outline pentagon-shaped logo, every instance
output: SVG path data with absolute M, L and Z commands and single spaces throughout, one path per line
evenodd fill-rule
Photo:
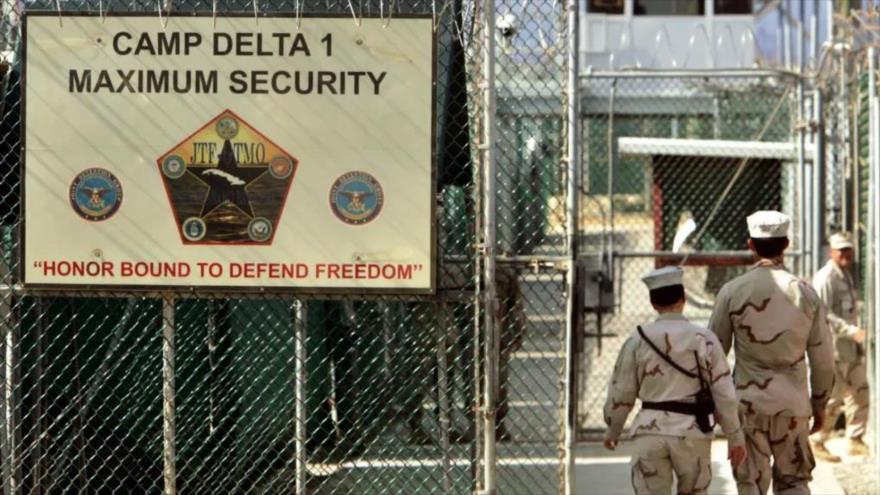
M 191 244 L 270 245 L 277 229 L 299 161 L 228 109 L 160 157 L 157 161 L 182 242 Z

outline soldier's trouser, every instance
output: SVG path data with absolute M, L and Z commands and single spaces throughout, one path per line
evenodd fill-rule
M 676 494 L 701 495 L 705 494 L 711 482 L 711 440 L 659 435 L 639 435 L 634 438 L 635 450 L 631 462 L 631 479 L 635 495 L 651 495 L 658 494 L 669 495 L 672 487 L 674 473 L 678 481 Z
M 739 495 L 767 494 L 772 478 L 774 494 L 794 495 L 810 494 L 808 484 L 812 479 L 811 473 L 816 464 L 809 443 L 810 417 L 772 416 L 744 412 L 740 409 L 740 418 L 744 430 L 749 458 L 734 471 L 737 482 Z
M 834 388 L 826 409 L 826 422 L 822 431 L 816 435 L 818 440 L 822 442 L 826 441 L 834 427 L 841 410 L 845 413 L 847 438 L 861 438 L 865 433 L 868 419 L 870 398 L 865 360 L 860 360 L 855 362 L 837 362 L 836 367 L 836 375 Z

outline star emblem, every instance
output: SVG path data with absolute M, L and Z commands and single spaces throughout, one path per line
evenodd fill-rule
M 160 176 L 165 186 L 175 225 L 183 244 L 272 245 L 299 163 L 298 159 L 230 110 L 225 110 L 158 157 L 156 162 Z
M 247 191 L 247 186 L 268 171 L 263 167 L 241 167 L 236 158 L 230 141 L 226 139 L 219 157 L 217 167 L 191 167 L 198 178 L 205 182 L 210 188 L 201 211 L 201 217 L 205 217 L 218 207 L 226 203 L 234 205 L 247 215 L 253 218 L 254 214 Z

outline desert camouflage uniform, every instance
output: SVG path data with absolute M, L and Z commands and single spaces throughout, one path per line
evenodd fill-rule
M 709 328 L 716 333 L 726 354 L 734 343 L 736 362 L 734 379 L 739 397 L 740 417 L 746 437 L 749 458 L 734 471 L 740 495 L 767 493 L 772 476 L 775 494 L 794 494 L 809 493 L 808 483 L 815 464 L 808 438 L 813 408 L 824 408 L 830 395 L 834 379 L 833 344 L 826 322 L 824 306 L 812 287 L 770 260 L 762 260 L 746 273 L 725 285 L 719 293 Z M 807 357 L 810 369 L 810 385 L 807 384 Z M 771 457 L 774 461 L 771 474 Z
M 635 438 L 636 452 L 631 463 L 633 488 L 637 494 L 668 494 L 671 488 L 673 470 L 678 478 L 678 493 L 705 494 L 711 480 L 710 450 L 712 433 L 704 433 L 699 429 L 694 416 L 655 410 L 640 410 L 633 423 L 631 433 Z M 667 363 L 634 331 L 622 347 L 610 383 L 604 411 L 608 439 L 617 440 L 636 399 L 652 402 L 689 400 L 700 388 L 698 380 L 685 376 Z M 716 407 L 715 418 L 734 444 L 745 442 L 736 411 L 737 402 L 729 367 L 716 336 L 704 328 L 691 324 L 682 314 L 660 314 L 656 321 L 643 327 L 646 336 L 680 366 L 696 373 L 694 350 L 699 357 L 703 376 L 710 384 Z
M 836 380 L 827 408 L 827 420 L 819 441 L 825 441 L 842 409 L 845 413 L 847 424 L 847 436 L 854 439 L 860 438 L 865 434 L 869 410 L 869 391 L 864 348 L 852 339 L 853 335 L 859 331 L 858 320 L 856 287 L 850 274 L 842 270 L 833 260 L 829 260 L 825 266 L 815 274 L 812 284 L 828 308 L 828 325 L 834 335 Z

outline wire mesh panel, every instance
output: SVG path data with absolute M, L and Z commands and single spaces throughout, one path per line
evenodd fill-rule
M 529 2 L 502 0 L 497 3 L 497 129 L 496 198 L 498 263 L 495 287 L 499 302 L 497 328 L 499 349 L 496 430 L 498 463 L 499 493 L 557 493 L 561 488 L 562 420 L 566 291 L 564 273 L 551 261 L 566 253 L 564 156 L 566 130 L 564 114 L 567 40 L 563 2 L 548 0 Z
M 619 348 L 635 327 L 656 317 L 641 277 L 649 271 L 666 265 L 685 265 L 684 282 L 688 297 L 685 315 L 698 324 L 707 324 L 715 295 L 724 283 L 743 272 L 752 261 L 747 249 L 746 216 L 759 209 L 778 209 L 794 217 L 791 254 L 796 256 L 801 247 L 799 228 L 803 221 L 803 177 L 796 139 L 799 119 L 796 79 L 782 74 L 762 72 L 721 75 L 709 73 L 646 73 L 630 72 L 595 75 L 583 78 L 583 191 L 581 223 L 584 255 L 610 255 L 616 299 L 612 314 L 587 316 L 586 336 L 579 374 L 578 430 L 582 438 L 605 429 L 602 411 L 606 389 Z
M 19 193 L 20 49 L 16 18 L 9 9 L 56 10 L 56 2 L 5 3 L 6 55 L 2 128 L 4 255 L 4 316 L 2 460 L 6 493 L 84 492 L 305 493 L 472 493 L 478 482 L 477 400 L 482 371 L 475 303 L 475 202 L 471 123 L 480 112 L 476 76 L 481 65 L 474 35 L 475 4 L 461 1 L 358 2 L 292 0 L 288 2 L 168 2 L 158 5 L 147 2 L 63 2 L 63 10 L 104 14 L 133 11 L 156 16 L 156 30 L 169 11 L 222 15 L 226 12 L 262 14 L 350 16 L 353 24 L 365 16 L 382 17 L 392 30 L 396 15 L 429 15 L 437 28 L 436 136 L 438 241 L 439 245 L 438 296 L 427 298 L 365 297 L 239 298 L 231 294 L 166 293 L 162 298 L 120 292 L 106 298 L 40 297 L 9 290 L 16 282 L 20 197 Z
M 189 0 L 160 2 L 45 1 L 23 2 L 2 2 L 2 99 L 0 126 L 2 245 L 3 394 L 0 403 L 0 453 L 5 493 L 160 492 L 239 493 L 471 493 L 481 488 L 483 471 L 497 466 L 501 493 L 554 493 L 560 485 L 566 289 L 557 259 L 565 253 L 564 139 L 565 13 L 558 1 L 496 1 L 496 33 L 480 27 L 487 3 L 461 0 L 358 1 L 310 0 L 208 2 Z M 380 17 L 393 30 L 396 15 L 430 15 L 437 37 L 435 137 L 438 294 L 428 297 L 290 295 L 277 293 L 255 297 L 184 290 L 164 292 L 57 293 L 23 290 L 19 285 L 21 228 L 21 14 L 26 11 L 58 13 L 61 31 L 66 13 L 155 15 L 158 32 L 171 12 L 213 15 L 272 14 L 290 17 L 293 26 L 307 16 Z M 476 128 L 485 118 L 484 49 L 489 36 L 495 39 L 497 106 L 495 110 L 498 269 L 493 280 L 479 280 L 482 201 L 477 158 L 483 143 Z M 481 427 L 485 413 L 496 415 L 497 460 L 484 460 Z M 496 322 L 498 356 L 484 355 L 486 311 Z M 497 376 L 496 410 L 485 411 L 485 369 Z M 482 289 L 494 286 L 498 302 L 478 302 Z
M 7 352 L 17 353 L 18 368 L 7 368 L 6 384 L 17 400 L 6 405 L 16 428 L 9 433 L 17 437 L 11 445 L 16 449 L 6 458 L 16 463 L 9 467 L 17 472 L 20 489 L 35 493 L 66 491 L 156 490 L 162 487 L 161 440 L 161 361 L 161 320 L 156 301 L 129 299 L 108 300 L 92 299 L 22 298 L 14 302 L 13 327 L 7 341 Z

